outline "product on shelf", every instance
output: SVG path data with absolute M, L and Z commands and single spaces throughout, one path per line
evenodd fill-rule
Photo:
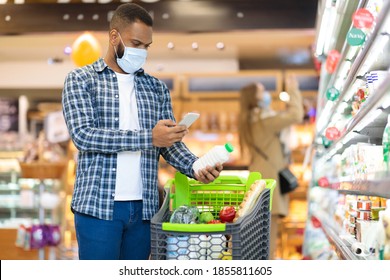
M 382 245 L 380 249 L 380 258 L 386 260 L 390 260 L 390 199 L 386 201 L 386 210 L 380 212 L 379 214 L 380 220 L 381 236 Z
M 388 118 L 387 123 L 384 130 L 382 139 L 383 155 L 383 159 L 385 166 L 385 170 L 388 171 L 389 171 L 390 153 L 390 115 L 388 115 Z

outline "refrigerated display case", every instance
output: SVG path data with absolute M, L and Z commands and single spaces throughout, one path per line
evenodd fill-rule
M 390 109 L 390 1 L 326 1 L 327 5 L 322 5 L 323 9 L 317 25 L 317 45 L 322 40 L 337 40 L 337 45 L 342 46 L 335 66 L 330 67 L 328 58 L 332 50 L 324 53 L 317 107 L 321 108 L 317 113 L 315 139 L 313 143 L 314 153 L 312 164 L 313 174 L 309 196 L 309 204 L 308 217 L 305 232 L 304 250 L 305 258 L 324 259 L 382 259 L 381 251 L 383 250 L 383 226 L 378 218 L 378 211 L 385 209 L 386 199 L 390 198 L 390 173 L 384 161 L 382 140 Z M 321 38 L 321 27 L 325 24 L 332 26 L 327 19 L 333 8 L 333 20 L 347 29 L 340 28 L 337 32 L 331 32 L 332 38 Z M 341 5 L 353 16 L 342 16 L 338 13 Z

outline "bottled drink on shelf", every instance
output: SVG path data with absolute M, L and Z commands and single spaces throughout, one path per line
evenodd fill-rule
M 390 157 L 390 116 L 389 114 L 388 119 L 386 126 L 384 130 L 382 141 L 383 151 L 383 159 L 386 171 L 390 171 L 389 169 Z
M 224 144 L 226 145 L 216 145 L 205 154 L 196 161 L 195 161 L 193 165 L 193 169 L 197 174 L 199 170 L 206 168 L 208 166 L 214 166 L 218 163 L 222 164 L 229 160 L 230 154 L 234 150 L 233 146 L 229 143 Z

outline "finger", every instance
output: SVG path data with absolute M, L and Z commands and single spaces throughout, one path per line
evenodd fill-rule
M 169 119 L 164 119 L 166 120 L 160 120 L 158 123 L 158 124 L 168 126 L 175 126 L 176 124 L 175 122 Z
M 184 125 L 177 125 L 171 128 L 174 130 L 172 131 L 177 132 L 184 132 L 188 131 L 188 128 Z
M 178 142 L 182 141 L 183 138 L 186 134 L 186 132 L 182 132 L 180 133 L 175 133 L 171 138 L 172 143 Z
M 203 174 L 207 181 L 210 182 L 214 181 L 216 177 L 216 176 L 213 175 L 213 171 L 215 171 L 215 169 L 210 167 L 209 167 L 204 170 L 205 172 Z
M 204 182 L 205 178 L 201 169 L 200 171 L 199 169 L 198 173 L 195 173 L 195 177 L 197 181 L 201 182 L 206 183 Z
M 219 169 L 214 168 L 216 169 L 214 169 L 208 173 L 211 174 L 213 176 L 213 180 L 215 180 L 219 175 L 220 171 L 217 170 Z
M 216 167 L 207 167 L 205 170 L 204 176 L 209 180 L 213 181 L 214 180 L 218 177 L 219 173 L 219 172 Z
M 223 169 L 223 165 L 219 163 L 217 163 L 215 167 L 218 172 L 221 172 Z

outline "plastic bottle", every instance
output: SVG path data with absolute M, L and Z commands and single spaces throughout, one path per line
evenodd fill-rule
M 390 115 L 388 115 L 388 120 L 383 133 L 382 143 L 383 149 L 383 157 L 385 168 L 386 171 L 389 172 L 390 150 Z
M 224 144 L 226 145 L 216 145 L 205 154 L 197 160 L 195 161 L 193 165 L 193 169 L 197 174 L 199 170 L 206 168 L 208 166 L 214 166 L 218 163 L 222 164 L 229 160 L 230 154 L 234 149 L 232 145 L 229 143 Z

